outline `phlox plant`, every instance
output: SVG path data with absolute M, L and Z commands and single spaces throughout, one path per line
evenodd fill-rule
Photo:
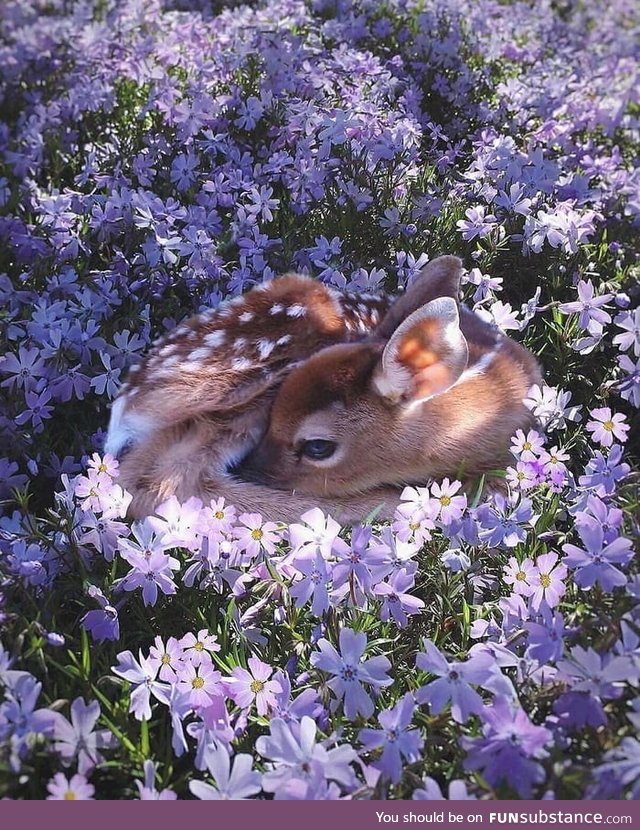
M 581 3 L 412 0 L 266 0 L 246 5 L 190 0 L 4 0 L 0 28 L 0 796 L 16 799 L 375 799 L 637 798 L 640 766 L 640 576 L 637 557 L 640 376 L 640 201 L 638 67 L 640 8 L 623 0 L 585 0 Z M 402 291 L 430 259 L 445 252 L 464 258 L 463 300 L 487 321 L 522 342 L 539 358 L 545 377 L 525 398 L 537 426 L 512 436 L 510 462 L 495 490 L 457 476 L 407 485 L 393 519 L 345 527 L 316 507 L 288 526 L 224 502 L 168 499 L 144 520 L 127 518 L 131 496 L 119 483 L 117 460 L 103 451 L 109 406 L 132 365 L 179 321 L 293 269 L 348 291 Z

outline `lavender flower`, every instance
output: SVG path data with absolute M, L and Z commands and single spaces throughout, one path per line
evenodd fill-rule
M 57 772 L 47 785 L 47 790 L 49 793 L 46 800 L 92 800 L 95 793 L 95 789 L 93 785 L 89 783 L 84 775 L 80 773 L 76 773 L 69 779 L 61 772 Z
M 248 754 L 238 754 L 234 756 L 233 765 L 228 751 L 222 746 L 213 746 L 206 754 L 206 760 L 207 768 L 215 783 L 211 784 L 201 781 L 189 781 L 189 789 L 197 798 L 205 800 L 243 800 L 259 793 L 261 789 L 261 776 L 259 772 L 253 770 L 253 757 Z
M 399 783 L 402 772 L 402 759 L 409 763 L 419 760 L 423 740 L 418 730 L 409 728 L 415 711 L 415 703 L 411 694 L 407 693 L 393 708 L 381 712 L 378 717 L 381 729 L 364 728 L 359 732 L 359 739 L 363 746 L 367 750 L 382 748 L 381 758 L 373 765 L 394 783 Z
M 374 703 L 364 689 L 365 684 L 377 689 L 390 685 L 394 681 L 385 675 L 392 666 L 386 657 L 380 656 L 362 660 L 362 656 L 366 648 L 366 636 L 344 627 L 340 632 L 340 653 L 324 638 L 319 640 L 318 645 L 319 651 L 311 654 L 311 662 L 313 666 L 334 676 L 326 683 L 336 696 L 333 706 L 334 710 L 342 699 L 345 716 L 353 720 L 359 714 L 366 718 L 370 717 L 374 709 Z

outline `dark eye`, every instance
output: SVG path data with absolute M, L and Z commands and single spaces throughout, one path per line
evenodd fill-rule
M 302 442 L 300 449 L 300 454 L 308 458 L 316 460 L 323 460 L 331 457 L 334 453 L 337 447 L 336 442 L 330 440 L 320 439 L 313 439 Z

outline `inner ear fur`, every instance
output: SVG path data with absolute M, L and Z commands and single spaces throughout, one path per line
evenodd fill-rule
M 408 316 L 393 333 L 385 348 L 379 365 L 373 377 L 373 387 L 376 392 L 392 403 L 417 403 L 447 391 L 458 380 L 468 363 L 468 348 L 466 340 L 460 329 L 458 303 L 451 297 L 439 297 L 426 304 Z
M 426 264 L 406 290 L 392 305 L 376 330 L 376 334 L 385 339 L 389 339 L 399 325 L 413 313 L 431 301 L 441 297 L 449 297 L 457 301 L 459 294 L 462 271 L 462 262 L 458 257 L 450 255 L 443 255 Z

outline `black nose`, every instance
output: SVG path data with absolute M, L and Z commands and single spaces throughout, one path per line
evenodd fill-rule
M 227 469 L 228 474 L 240 481 L 266 485 L 269 483 L 268 478 L 262 470 L 257 466 L 256 462 L 255 451 L 252 451 L 243 458 L 236 462 Z

